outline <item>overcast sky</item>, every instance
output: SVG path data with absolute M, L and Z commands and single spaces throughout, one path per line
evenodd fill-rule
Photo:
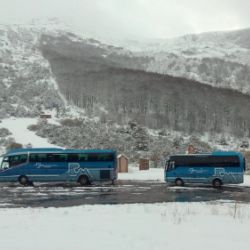
M 35 18 L 49 18 L 56 17 L 72 24 L 88 34 L 92 34 L 98 37 L 121 39 L 167 38 L 181 35 L 189 33 L 198 33 L 207 31 L 236 29 L 250 27 L 250 0 L 0 0 L 0 23 L 23 23 Z

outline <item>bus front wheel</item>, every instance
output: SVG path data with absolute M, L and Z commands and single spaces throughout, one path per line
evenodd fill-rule
M 213 187 L 216 188 L 220 188 L 222 185 L 222 181 L 219 179 L 214 179 L 212 183 Z
M 79 182 L 81 186 L 89 185 L 90 183 L 89 178 L 85 175 L 83 175 L 79 177 L 78 182 Z
M 177 178 L 175 181 L 175 185 L 178 186 L 184 186 L 184 182 L 181 178 Z
M 27 176 L 20 176 L 18 179 L 19 183 L 24 186 L 30 185 L 28 184 L 30 183 L 29 180 Z

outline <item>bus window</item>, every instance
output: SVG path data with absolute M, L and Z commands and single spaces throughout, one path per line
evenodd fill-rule
M 30 158 L 29 156 L 30 162 L 47 162 L 47 154 L 43 154 L 39 153 L 37 154 L 30 154 Z
M 79 160 L 79 155 L 77 154 L 71 153 L 73 154 L 69 153 L 71 154 L 68 154 L 68 162 L 78 162 Z
M 88 160 L 88 155 L 86 154 L 79 154 L 79 160 L 80 162 L 84 162 Z
M 9 167 L 13 167 L 21 164 L 27 162 L 27 158 L 28 158 L 27 154 L 22 154 L 24 155 L 18 155 L 10 156 L 8 157 Z
M 97 161 L 113 161 L 114 159 L 114 155 L 112 154 L 98 154 Z
M 88 154 L 88 161 L 93 162 L 99 161 L 98 160 L 98 154 L 92 153 L 90 154 Z
M 67 162 L 68 159 L 67 154 L 53 154 L 53 161 L 56 162 Z
M 103 154 L 105 153 L 100 154 L 90 153 L 92 154 L 88 154 L 88 161 L 93 162 L 101 162 L 114 161 L 114 155 L 112 154 Z

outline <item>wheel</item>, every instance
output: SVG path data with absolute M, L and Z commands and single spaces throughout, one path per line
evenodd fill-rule
M 91 184 L 90 183 L 90 182 L 87 176 L 85 175 L 83 175 L 79 177 L 78 182 L 81 183 L 79 184 L 83 186 Z
M 222 181 L 219 179 L 214 179 L 212 183 L 213 187 L 216 188 L 220 188 L 222 185 Z
M 177 178 L 175 181 L 175 185 L 178 186 L 184 186 L 184 183 L 182 179 L 181 178 Z
M 30 184 L 30 182 L 27 176 L 20 176 L 18 179 L 19 183 L 24 186 L 26 186 Z

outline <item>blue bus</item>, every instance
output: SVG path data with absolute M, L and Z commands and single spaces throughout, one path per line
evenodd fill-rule
M 167 159 L 164 174 L 165 180 L 167 183 L 174 184 L 177 186 L 182 186 L 189 183 L 212 184 L 215 188 L 219 188 L 224 184 L 234 184 L 243 183 L 243 177 L 245 169 L 245 159 L 242 154 L 238 152 L 220 151 L 202 154 L 178 155 L 172 155 Z
M 23 185 L 27 185 L 36 182 L 77 182 L 83 185 L 87 185 L 95 181 L 110 181 L 113 183 L 117 178 L 117 167 L 116 152 L 112 150 L 85 150 L 71 149 L 49 148 L 27 148 L 25 149 L 18 149 L 12 150 L 3 155 L 0 171 L 0 182 L 18 182 Z

